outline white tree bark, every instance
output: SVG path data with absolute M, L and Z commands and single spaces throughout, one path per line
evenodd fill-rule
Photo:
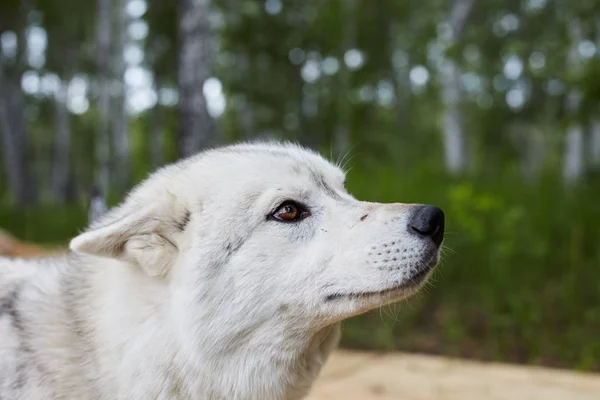
M 464 134 L 462 117 L 459 110 L 460 92 L 460 84 L 459 80 L 460 74 L 459 68 L 455 61 L 448 61 L 445 66 L 442 96 L 445 107 L 443 118 L 444 152 L 447 170 L 454 174 L 457 174 L 465 170 L 467 164 L 466 155 L 466 146 Z
M 165 143 L 164 128 L 164 116 L 162 107 L 158 101 L 157 101 L 149 116 L 150 127 L 149 128 L 150 132 L 149 145 L 150 159 L 152 167 L 155 169 L 161 166 L 164 162 Z M 161 86 L 158 82 L 157 84 L 156 77 L 153 86 L 156 93 L 160 93 Z
M 388 16 L 388 33 L 390 41 L 390 51 L 389 58 L 390 64 L 391 80 L 394 86 L 395 110 L 399 129 L 403 129 L 405 124 L 406 110 L 410 96 L 410 64 L 409 53 L 405 52 L 406 44 L 400 38 L 400 29 L 391 16 Z
M 567 95 L 566 104 L 567 115 L 571 118 L 565 137 L 565 148 L 563 162 L 563 178 L 566 184 L 573 184 L 579 181 L 584 171 L 584 130 L 577 116 L 582 97 L 579 89 L 573 87 Z M 574 18 L 569 24 L 571 46 L 567 60 L 567 67 L 570 72 L 574 74 L 578 73 L 581 67 L 581 57 L 577 49 L 583 38 L 580 21 Z
M 128 40 L 127 29 L 129 20 L 126 9 L 128 0 L 116 0 L 115 19 L 116 49 L 113 61 L 115 86 L 118 89 L 114 98 L 113 109 L 114 115 L 111 116 L 112 125 L 114 161 L 113 179 L 118 193 L 123 194 L 129 188 L 131 175 L 130 168 L 130 149 L 129 142 L 128 117 L 126 108 L 125 65 L 124 53 Z
M 350 130 L 351 104 L 346 98 L 350 88 L 350 72 L 344 60 L 344 54 L 355 47 L 356 37 L 356 23 L 355 18 L 356 0 L 347 0 L 342 3 L 345 13 L 342 36 L 342 49 L 340 60 L 340 69 L 338 75 L 338 110 L 337 125 L 334 133 L 333 144 L 334 156 L 338 157 L 347 151 L 350 143 Z
M 591 128 L 590 149 L 590 159 L 591 165 L 595 168 L 600 167 L 600 119 L 596 119 L 592 124 Z
M 99 123 L 95 146 L 96 165 L 95 168 L 95 186 L 102 196 L 106 196 L 108 190 L 110 175 L 109 169 L 110 155 L 110 122 L 109 124 L 111 99 L 110 92 L 110 81 L 111 19 L 111 0 L 97 0 L 97 54 L 98 78 L 99 88 L 98 101 Z
M 521 136 L 525 138 L 525 153 L 523 169 L 525 178 L 529 180 L 532 180 L 537 178 L 542 170 L 544 159 L 544 134 L 543 130 L 537 128 L 529 125 L 521 125 L 519 128 Z
M 52 191 L 54 200 L 60 203 L 65 203 L 67 199 L 67 192 L 69 180 L 69 173 L 70 159 L 69 155 L 71 134 L 71 123 L 70 114 L 67 108 L 67 102 L 69 81 L 62 78 L 58 92 L 55 98 L 55 104 L 56 108 L 55 115 L 55 130 L 54 153 L 52 176 Z
M 567 130 L 563 170 L 563 176 L 566 183 L 571 184 L 577 182 L 581 177 L 584 166 L 582 154 L 584 149 L 583 132 L 581 125 L 577 124 L 574 124 Z
M 179 39 L 180 43 L 178 73 L 178 79 L 180 95 L 179 102 L 181 115 L 179 148 L 180 156 L 185 157 L 195 153 L 215 139 L 215 127 L 213 119 L 208 113 L 206 101 L 203 91 L 204 82 L 211 76 L 211 58 L 212 54 L 211 33 L 209 17 L 211 9 L 211 0 L 178 0 L 179 24 Z
M 108 209 L 106 203 L 105 196 L 101 193 L 99 191 L 96 187 L 92 188 L 92 189 L 89 207 L 88 210 L 88 223 L 92 223 L 100 217 L 107 212 Z
M 459 104 L 461 95 L 460 84 L 460 69 L 455 60 L 447 59 L 444 64 L 442 74 L 442 97 L 445 108 L 442 120 L 443 130 L 445 162 L 448 171 L 454 174 L 462 173 L 467 167 L 467 157 L 466 140 L 463 127 L 462 117 L 459 110 Z M 451 46 L 457 44 L 464 30 L 465 23 L 476 0 L 454 0 L 449 17 L 446 23 L 450 33 L 446 45 Z
M 597 108 L 595 117 L 593 119 L 590 131 L 590 161 L 591 165 L 595 168 L 600 168 L 600 115 L 597 114 L 600 112 Z M 596 24 L 596 38 L 597 58 L 600 58 L 600 19 Z

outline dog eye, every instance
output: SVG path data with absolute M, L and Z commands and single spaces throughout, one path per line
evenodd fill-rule
M 271 214 L 271 217 L 276 220 L 284 222 L 293 222 L 298 221 L 307 217 L 310 213 L 302 206 L 292 201 L 287 201 L 282 203 L 275 212 Z

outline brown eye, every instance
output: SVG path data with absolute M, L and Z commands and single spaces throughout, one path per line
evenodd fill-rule
M 285 222 L 293 222 L 302 219 L 308 215 L 308 211 L 304 210 L 303 207 L 291 201 L 286 201 L 280 205 L 278 209 L 270 216 L 277 220 Z

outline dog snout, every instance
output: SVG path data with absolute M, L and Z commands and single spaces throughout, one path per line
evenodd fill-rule
M 433 206 L 426 205 L 424 206 L 418 206 L 414 211 L 409 219 L 408 227 L 410 232 L 424 238 L 429 238 L 438 246 L 440 246 L 444 237 L 444 213 L 440 208 Z

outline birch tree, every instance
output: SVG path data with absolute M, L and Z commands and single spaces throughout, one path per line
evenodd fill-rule
M 67 189 L 69 181 L 69 161 L 71 133 L 71 118 L 67 107 L 69 79 L 61 79 L 59 88 L 55 96 L 55 130 L 54 153 L 52 176 L 52 189 L 54 200 L 60 203 L 65 203 L 67 199 Z
M 592 119 L 590 135 L 590 159 L 591 165 L 595 168 L 600 168 L 600 114 L 599 116 L 600 110 L 596 108 L 596 113 L 593 119 Z M 600 19 L 596 23 L 596 55 L 597 59 L 600 59 Z
M 179 26 L 179 53 L 178 72 L 180 119 L 179 154 L 183 157 L 194 154 L 212 141 L 215 137 L 215 124 L 208 112 L 206 101 L 203 91 L 204 83 L 211 75 L 211 58 L 212 54 L 210 20 L 211 0 L 178 0 Z
M 388 55 L 390 64 L 390 78 L 394 88 L 395 107 L 396 117 L 399 129 L 402 129 L 406 122 L 406 110 L 410 94 L 410 58 L 409 53 L 403 45 L 403 36 L 399 27 L 392 19 L 390 15 L 386 18 L 388 34 L 390 39 L 390 50 Z
M 346 97 L 350 89 L 350 73 L 348 64 L 345 58 L 355 46 L 356 40 L 356 21 L 354 17 L 356 8 L 356 0 L 346 0 L 342 2 L 342 7 L 345 12 L 343 20 L 340 25 L 342 28 L 341 61 L 340 70 L 338 76 L 338 111 L 337 126 L 334 135 L 334 150 L 337 155 L 343 154 L 348 148 L 350 140 L 351 104 Z
M 515 128 L 519 130 L 518 135 L 523 139 L 522 143 L 523 151 L 522 163 L 523 167 L 523 174 L 526 180 L 533 180 L 538 177 L 542 169 L 544 158 L 544 130 L 531 124 L 522 122 L 517 124 Z
M 19 132 L 14 129 L 11 123 L 11 108 L 9 103 L 11 95 L 16 94 L 10 83 L 6 81 L 2 70 L 2 66 L 0 63 L 0 127 L 2 131 L 2 142 L 4 153 L 5 167 L 8 177 L 8 184 L 13 197 L 16 202 L 21 203 L 25 201 L 27 197 L 25 182 L 25 163 L 24 144 L 22 138 L 23 132 Z
M 44 9 L 39 10 L 44 14 L 43 27 L 47 35 L 47 46 L 45 52 L 45 60 L 44 69 L 55 72 L 57 87 L 53 88 L 53 99 L 54 111 L 53 120 L 54 126 L 50 175 L 51 197 L 54 202 L 63 204 L 67 202 L 71 185 L 71 167 L 70 169 L 72 131 L 71 126 L 72 116 L 68 108 L 69 89 L 77 70 L 80 54 L 79 43 L 84 35 L 84 29 L 80 28 L 86 23 L 72 18 L 72 16 L 56 10 L 59 5 L 67 7 L 82 18 L 89 17 L 89 13 L 83 12 L 84 8 L 80 6 L 73 0 L 64 0 L 60 3 L 51 0 L 43 4 Z
M 147 115 L 147 119 L 149 126 L 149 135 L 148 139 L 150 164 L 154 170 L 165 162 L 166 110 L 161 98 L 165 82 L 172 82 L 176 80 L 176 72 L 172 70 L 170 61 L 175 58 L 175 45 L 174 34 L 169 35 L 164 24 L 160 24 L 160 17 L 167 13 L 174 15 L 175 5 L 163 3 L 153 3 L 146 16 L 150 26 L 149 36 L 146 42 L 147 47 L 145 57 L 153 72 L 152 87 L 157 96 L 157 101 Z M 172 24 L 173 29 L 176 24 Z
M 567 184 L 572 184 L 578 181 L 583 173 L 584 167 L 584 135 L 583 128 L 577 114 L 582 98 L 582 94 L 578 88 L 574 87 L 567 94 L 565 107 L 569 121 L 565 139 L 565 146 L 563 160 L 563 178 Z M 582 62 L 578 47 L 582 40 L 582 33 L 580 21 L 574 18 L 568 22 L 568 26 L 570 39 L 570 47 L 567 59 L 567 71 L 574 75 L 580 74 Z
M 593 121 L 591 127 L 590 150 L 590 159 L 591 165 L 595 168 L 600 167 L 600 118 L 596 117 Z
M 459 106 L 461 97 L 460 78 L 461 71 L 457 61 L 447 57 L 442 69 L 442 98 L 445 108 L 443 113 L 442 122 L 445 162 L 448 171 L 454 174 L 462 173 L 467 165 L 466 141 L 462 117 L 460 113 Z M 466 21 L 476 0 L 454 0 L 446 23 L 447 33 L 445 40 L 447 47 L 453 47 L 458 43 L 464 30 Z
M 90 196 L 90 200 L 88 210 L 88 223 L 92 223 L 103 215 L 108 211 L 106 204 L 105 196 L 94 186 L 91 191 Z
M 153 168 L 155 169 L 161 166 L 164 162 L 165 143 L 164 130 L 164 117 L 163 110 L 159 102 L 157 101 L 150 113 L 149 142 L 150 161 Z M 153 86 L 156 93 L 160 93 L 161 86 L 157 81 L 156 76 Z
M 110 173 L 109 175 L 110 147 L 110 127 L 109 123 L 110 113 L 110 82 L 111 26 L 111 0 L 97 0 L 97 24 L 96 29 L 97 50 L 96 59 L 98 70 L 97 83 L 98 81 L 98 103 L 99 125 L 96 133 L 95 154 L 96 158 L 95 173 L 95 183 L 97 190 L 105 197 L 108 191 Z
M 112 62 L 113 68 L 114 85 L 116 89 L 112 107 L 113 115 L 111 116 L 113 137 L 112 137 L 114 160 L 114 168 L 113 178 L 117 192 L 122 195 L 129 187 L 131 175 L 130 168 L 130 148 L 129 143 L 128 116 L 126 108 L 125 63 L 124 54 L 128 39 L 127 29 L 129 20 L 127 13 L 127 6 L 128 0 L 115 0 L 115 19 L 115 55 Z
M 24 99 L 20 86 L 26 51 L 24 19 L 20 18 L 19 12 L 24 12 L 20 9 L 15 15 L 5 14 L 0 16 L 6 18 L 14 18 L 24 24 L 17 24 L 18 33 L 17 38 L 17 53 L 12 68 L 8 68 L 2 54 L 0 54 L 0 129 L 2 129 L 2 141 L 4 152 L 4 157 L 8 179 L 8 184 L 14 200 L 20 204 L 29 204 L 33 199 L 32 187 L 27 164 L 27 126 L 24 113 Z M 7 21 L 0 18 L 0 34 L 6 31 L 3 26 Z

